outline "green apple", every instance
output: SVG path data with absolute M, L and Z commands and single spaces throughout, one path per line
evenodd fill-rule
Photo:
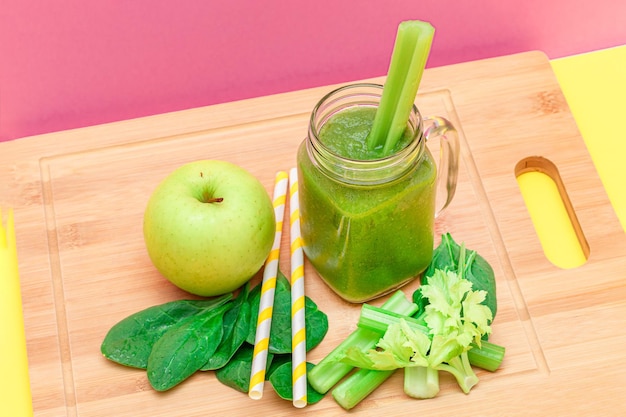
M 202 296 L 216 296 L 235 290 L 249 280 L 261 269 L 272 247 L 275 234 L 275 216 L 272 202 L 266 189 L 251 173 L 232 163 L 216 160 L 201 160 L 184 165 L 175 170 L 159 184 L 151 196 L 144 214 L 143 233 L 149 257 L 159 272 L 176 286 L 190 293 Z

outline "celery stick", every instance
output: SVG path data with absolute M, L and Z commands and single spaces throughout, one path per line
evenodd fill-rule
M 374 332 L 370 330 L 359 328 L 352 333 L 311 370 L 307 375 L 309 383 L 317 392 L 324 394 L 330 390 L 333 386 L 353 369 L 353 367 L 338 361 L 343 357 L 345 352 L 349 347 L 354 346 L 360 349 L 365 350 L 373 348 L 380 338 L 380 332 Z M 384 311 L 391 311 L 399 314 L 410 315 L 414 313 L 417 309 L 417 305 L 409 301 L 401 290 L 397 290 L 380 308 Z
M 345 409 L 349 410 L 354 407 L 359 403 L 378 387 L 393 374 L 396 370 L 384 371 L 359 369 L 341 383 L 333 390 L 332 395 L 336 402 Z
M 415 48 L 417 31 L 411 30 L 412 26 L 406 24 L 408 22 L 402 22 L 398 27 L 390 64 L 382 95 L 368 139 L 368 145 L 370 149 L 374 149 L 379 146 L 383 146 L 393 120 L 397 105 L 397 101 L 401 94 L 406 78 L 406 71 L 408 70 Z
M 384 334 L 390 324 L 398 323 L 401 318 L 405 319 L 412 328 L 423 333 L 428 333 L 428 328 L 421 322 L 411 317 L 393 312 L 385 311 L 380 308 L 364 303 L 362 307 L 357 326 L 364 329 L 378 333 L 380 335 Z
M 438 370 L 433 368 L 417 366 L 404 368 L 404 392 L 411 397 L 421 399 L 433 398 L 439 393 L 439 377 Z
M 375 306 L 364 304 L 362 308 L 360 317 L 357 326 L 362 329 L 375 332 L 382 336 L 386 330 L 389 324 L 398 323 L 400 319 L 404 319 L 410 327 L 417 331 L 428 333 L 428 328 L 424 326 L 421 322 L 411 317 L 404 316 L 400 314 L 384 310 Z M 472 349 L 468 350 L 468 357 L 472 365 L 491 371 L 495 371 L 499 367 L 503 360 L 505 352 L 505 348 L 486 341 L 481 341 L 481 346 L 472 345 Z
M 474 347 L 467 352 L 468 359 L 473 366 L 493 372 L 498 369 L 503 359 L 505 352 L 505 347 L 484 341 L 482 341 L 480 348 Z
M 401 22 L 398 29 L 387 77 L 379 105 L 368 140 L 368 146 L 371 150 L 383 145 L 384 154 L 389 154 L 402 136 L 407 124 L 410 112 L 414 103 L 434 37 L 434 29 L 429 23 L 415 20 Z
M 426 65 L 434 35 L 434 29 L 430 24 L 422 22 L 417 22 L 416 29 L 418 32 L 418 36 L 408 72 L 400 97 L 398 99 L 396 110 L 385 142 L 384 151 L 387 155 L 393 150 L 398 141 L 402 136 L 406 128 L 410 113 L 415 101 L 419 85 Z
M 330 390 L 333 386 L 354 368 L 350 365 L 340 362 L 339 358 L 343 356 L 343 352 L 351 346 L 364 350 L 371 349 L 380 337 L 381 334 L 364 329 L 359 328 L 353 332 L 339 345 L 312 369 L 307 375 L 309 383 L 317 392 L 324 394 Z

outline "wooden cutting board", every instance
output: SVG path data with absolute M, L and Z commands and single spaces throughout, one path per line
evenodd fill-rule
M 480 382 L 467 396 L 443 375 L 438 398 L 422 401 L 407 399 L 402 390 L 402 373 L 397 373 L 351 412 L 360 415 L 544 415 L 622 415 L 626 359 L 626 240 L 545 55 L 533 52 L 426 70 L 417 103 L 423 113 L 448 117 L 461 132 L 460 178 L 456 198 L 435 226 L 438 235 L 446 231 L 488 259 L 497 274 L 499 310 L 491 341 L 507 347 L 505 362 L 495 374 L 478 370 Z M 295 150 L 305 135 L 309 114 L 316 101 L 335 86 L 324 87 L 22 139 L 0 144 L 0 206 L 14 206 L 32 392 L 36 416 L 128 416 L 289 415 L 295 414 L 338 415 L 345 413 L 329 396 L 315 406 L 296 411 L 290 402 L 278 399 L 267 383 L 264 398 L 258 402 L 219 383 L 212 372 L 197 374 L 168 393 L 156 393 L 148 384 L 145 372 L 116 365 L 103 358 L 98 348 L 111 325 L 133 312 L 162 302 L 188 297 L 160 276 L 149 262 L 140 231 L 144 207 L 155 185 L 176 167 L 196 159 L 224 159 L 241 165 L 258 177 L 271 193 L 275 171 L 295 166 Z M 520 160 L 533 155 L 544 156 L 556 164 L 590 248 L 589 260 L 580 267 L 563 271 L 546 260 L 518 188 L 513 168 Z M 360 306 L 343 302 L 325 287 L 307 263 L 306 291 L 329 316 L 330 330 L 322 344 L 309 353 L 308 360 L 316 363 L 355 328 Z M 282 256 L 281 269 L 288 271 L 289 257 Z M 416 281 L 404 288 L 409 296 L 417 285 Z M 289 254 L 285 233 L 282 254 Z

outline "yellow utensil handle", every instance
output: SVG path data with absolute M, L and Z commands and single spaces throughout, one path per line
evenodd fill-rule
M 0 368 L 3 374 L 0 380 L 0 415 L 9 415 L 19 417 L 33 416 L 33 412 L 25 334 L 15 236 L 13 214 L 12 210 L 9 210 L 6 229 L 2 226 L 2 214 L 0 210 L 0 332 L 3 340 L 0 344 Z

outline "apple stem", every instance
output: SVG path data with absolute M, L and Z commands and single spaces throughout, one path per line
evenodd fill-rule
M 206 203 L 219 203 L 223 201 L 223 198 L 219 197 L 214 197 L 216 198 L 210 198 L 205 200 Z

